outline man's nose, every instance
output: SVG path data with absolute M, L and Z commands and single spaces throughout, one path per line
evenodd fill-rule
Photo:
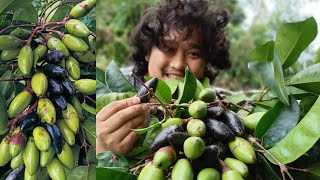
M 170 65 L 171 67 L 176 69 L 179 70 L 183 70 L 185 69 L 187 65 L 186 63 L 184 54 L 181 52 L 177 51 L 174 56 L 172 56 L 170 63 Z

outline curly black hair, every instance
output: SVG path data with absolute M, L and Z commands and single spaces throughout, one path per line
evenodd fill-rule
M 212 70 L 225 69 L 232 67 L 229 58 L 229 46 L 223 31 L 229 20 L 229 15 L 227 10 L 218 8 L 211 6 L 207 0 L 161 0 L 157 6 L 149 8 L 145 11 L 143 16 L 131 35 L 130 40 L 131 45 L 135 48 L 130 58 L 135 64 L 133 72 L 141 77 L 146 74 L 148 70 L 148 62 L 145 61 L 145 56 L 151 53 L 152 46 L 157 46 L 160 50 L 166 47 L 164 36 L 166 33 L 172 29 L 176 30 L 185 39 L 191 36 L 193 29 L 191 28 L 196 28 L 201 35 L 203 40 L 201 49 L 204 54 L 204 58 L 208 63 L 205 75 L 212 81 L 215 77 Z

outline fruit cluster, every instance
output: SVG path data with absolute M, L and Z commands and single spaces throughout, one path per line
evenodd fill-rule
M 150 150 L 154 155 L 152 161 L 148 162 L 146 166 L 141 171 L 138 178 L 140 180 L 157 179 L 157 180 L 169 178 L 173 180 L 184 179 L 182 180 L 194 179 L 196 175 L 198 180 L 213 180 L 222 178 L 226 180 L 235 179 L 243 179 L 248 175 L 249 171 L 246 164 L 253 164 L 256 159 L 255 151 L 252 145 L 243 137 L 245 132 L 245 125 L 238 115 L 232 111 L 219 106 L 211 104 L 217 98 L 214 89 L 206 88 L 199 93 L 198 100 L 191 103 L 187 108 L 190 117 L 186 119 L 176 118 L 170 118 L 161 124 L 161 130 L 156 136 L 151 145 Z
M 82 110 L 82 106 L 79 100 L 87 96 L 95 94 L 96 87 L 96 83 L 95 79 L 90 79 L 82 78 L 81 68 L 81 64 L 85 65 L 95 62 L 95 36 L 83 22 L 78 19 L 86 15 L 95 5 L 96 0 L 85 0 L 75 5 L 71 10 L 68 16 L 61 22 L 44 22 L 40 19 L 37 26 L 31 32 L 22 29 L 16 28 L 6 35 L 0 35 L 0 50 L 2 50 L 0 58 L 2 62 L 7 62 L 14 63 L 17 58 L 18 69 L 26 82 L 26 86 L 24 90 L 16 95 L 9 104 L 7 111 L 4 115 L 12 119 L 8 124 L 9 130 L 7 134 L 2 140 L 0 146 L 0 166 L 4 166 L 11 160 L 10 166 L 13 170 L 23 164 L 25 165 L 25 170 L 24 175 L 25 179 L 37 179 L 37 178 L 42 167 L 46 169 L 52 179 L 66 179 L 66 175 L 65 168 L 72 170 L 75 166 L 75 160 L 71 148 L 76 142 L 76 134 L 79 132 L 81 121 L 84 117 Z M 58 35 L 60 37 L 55 37 L 53 33 Z

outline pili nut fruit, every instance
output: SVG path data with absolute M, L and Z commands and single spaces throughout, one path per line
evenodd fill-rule
M 206 88 L 202 90 L 199 95 L 199 99 L 205 102 L 210 103 L 208 102 L 213 102 L 216 98 L 216 93 L 214 89 L 210 88 Z
M 34 129 L 38 124 L 39 118 L 37 114 L 34 111 L 30 113 L 24 117 L 19 121 L 21 121 L 20 128 L 23 133 L 28 133 L 29 131 Z
M 96 81 L 92 79 L 79 79 L 81 80 L 76 80 L 75 83 L 75 89 L 80 92 L 85 93 L 89 95 L 94 94 L 96 91 Z
M 18 132 L 18 133 L 13 135 L 10 140 L 10 153 L 12 157 L 14 157 L 18 155 L 24 148 L 26 143 L 27 138 L 26 137 L 22 132 Z
M 233 158 L 229 158 L 229 157 L 224 160 L 224 162 L 225 164 L 232 169 L 237 171 L 242 177 L 246 177 L 247 176 L 249 172 L 248 168 L 244 162 L 243 164 L 243 162 Z
M 19 55 L 20 49 L 21 48 L 15 48 L 17 49 L 4 50 L 1 52 L 0 61 L 9 61 L 15 58 Z
M 69 74 L 73 79 L 78 80 L 80 77 L 80 66 L 77 60 L 74 58 L 70 56 L 68 60 L 67 58 L 66 64 L 66 68 Z
M 176 132 L 182 132 L 183 130 L 184 129 L 180 126 L 176 125 L 172 125 L 165 129 L 160 132 L 156 137 L 152 143 L 150 147 L 151 152 L 155 152 L 156 151 L 162 147 L 168 146 L 169 144 L 169 142 L 167 138 L 168 135 L 173 133 Z
M 188 109 L 189 114 L 194 118 L 197 119 L 201 119 L 205 117 L 206 117 L 207 111 L 207 106 L 205 102 L 201 101 L 193 101 L 195 102 L 191 103 Z
M 89 50 L 89 46 L 80 38 L 70 34 L 65 34 L 62 38 L 62 42 L 64 43 L 67 48 L 73 51 L 83 52 Z
M 65 24 L 65 27 L 69 33 L 79 37 L 85 37 L 89 36 L 90 32 L 90 31 L 86 25 L 81 21 L 76 19 L 72 19 L 68 20 Z
M 177 155 L 174 149 L 170 146 L 166 146 L 159 149 L 155 154 L 153 160 L 153 164 L 157 167 L 163 170 L 165 170 L 171 166 L 177 159 Z
M 61 79 L 60 77 L 60 82 L 62 85 L 64 89 L 64 92 L 69 95 L 73 95 L 75 93 L 75 89 L 73 83 L 66 77 L 62 77 Z
M 51 139 L 49 133 L 42 127 L 38 126 L 33 129 L 33 133 L 32 134 L 34 138 L 34 141 L 37 147 L 40 151 L 48 151 L 51 145 Z
M 57 125 L 55 124 L 51 125 L 46 123 L 44 125 L 51 138 L 52 142 L 52 145 L 54 150 L 56 154 L 60 154 L 62 151 L 63 142 L 63 138 Z
M 41 151 L 40 154 L 40 166 L 45 167 L 53 158 L 55 154 L 54 148 L 51 146 L 48 151 Z
M 19 28 L 16 28 L 10 32 L 9 35 L 14 36 L 21 39 L 28 39 L 30 37 L 31 33 L 31 31 Z
M 48 48 L 51 50 L 56 50 L 60 51 L 67 57 L 69 56 L 69 52 L 67 48 L 63 42 L 59 39 L 54 37 L 50 37 L 49 39 L 48 37 L 47 44 Z
M 214 107 L 209 107 L 207 110 L 207 117 L 210 118 L 216 119 L 220 119 L 225 110 L 220 106 L 212 106 Z
M 164 170 L 162 170 L 158 168 L 155 165 L 154 166 L 152 162 L 149 162 L 142 170 L 139 175 L 138 178 L 138 180 L 165 180 L 165 175 L 163 171 Z
M 14 36 L 10 35 L 0 35 L 0 50 L 4 50 L 15 49 L 19 47 L 22 43 L 22 41 L 18 38 Z
M 229 142 L 229 148 L 234 156 L 239 160 L 243 162 L 248 164 L 252 164 L 255 162 L 256 158 L 256 156 L 255 151 L 253 147 L 249 142 L 242 138 L 237 136 L 236 135 L 235 140 Z
M 60 161 L 56 158 L 52 158 L 54 159 L 49 163 L 48 163 L 46 167 L 48 172 L 51 179 L 56 180 L 65 180 L 67 179 L 65 170 L 63 166 Z
M 46 64 L 43 68 L 44 73 L 50 77 L 58 77 L 56 76 L 60 77 L 65 76 L 67 75 L 67 71 L 62 67 L 58 65 L 52 64 Z
M 244 118 L 243 119 L 244 124 L 247 129 L 254 131 L 261 118 L 265 115 L 266 112 L 257 112 L 252 114 L 251 114 L 247 116 Z
M 29 139 L 26 146 L 24 150 L 23 157 L 24 163 L 27 170 L 28 174 L 32 176 L 34 174 L 35 174 L 37 169 L 39 165 L 40 153 L 34 141 L 33 137 L 29 137 Z
M 213 119 L 209 118 L 205 120 L 206 130 L 206 134 L 210 137 L 214 138 L 215 140 L 224 141 L 230 142 L 228 141 L 234 140 L 234 134 L 232 130 L 226 125 L 220 121 Z
M 42 118 L 41 119 L 50 124 L 55 124 L 56 120 L 56 111 L 54 106 L 52 102 L 47 98 L 43 98 L 39 100 L 37 110 L 38 115 Z
M 78 115 L 82 117 L 83 116 L 82 107 L 80 102 L 76 96 L 72 96 L 72 101 L 71 99 L 72 103 L 72 104 L 74 108 L 78 114 Z
M 234 134 L 238 136 L 242 136 L 244 133 L 245 129 L 243 121 L 241 120 L 237 114 L 232 111 L 228 110 L 226 110 L 223 114 L 221 120 L 221 121 L 229 127 L 234 133 Z
M 198 119 L 193 119 L 189 121 L 187 125 L 187 130 L 190 135 L 193 136 L 201 137 L 205 135 L 206 131 L 206 127 L 203 121 Z
M 1 142 L 0 145 L 0 167 L 5 165 L 6 164 L 10 161 L 11 157 L 9 149 L 10 149 L 9 140 L 8 141 L 7 137 L 4 137 Z
M 181 118 L 171 118 L 167 119 L 164 123 L 161 124 L 161 128 L 164 129 L 168 127 L 173 125 L 177 125 L 182 126 L 183 124 L 183 122 Z
M 67 106 L 67 102 L 64 96 L 62 95 L 60 95 L 50 94 L 49 97 L 52 102 L 57 109 L 58 110 L 66 110 Z
M 10 166 L 13 170 L 14 169 L 18 167 L 23 164 L 23 151 L 21 152 L 16 156 L 11 159 Z
M 140 98 L 141 99 L 141 103 L 146 103 L 150 100 L 151 96 L 152 95 L 147 93 L 149 93 L 148 89 L 145 88 L 145 86 L 141 86 L 140 90 L 139 91 L 136 96 Z M 153 78 L 149 80 L 145 83 L 146 87 L 148 87 L 150 90 L 152 87 L 153 92 L 155 92 L 157 87 L 158 81 L 158 79 L 157 78 Z
M 25 169 L 24 176 L 24 180 L 37 180 L 39 177 L 41 171 L 41 167 L 39 166 L 36 171 L 33 175 L 29 175 L 28 171 L 26 170 L 28 169 Z
M 70 15 L 73 18 L 78 19 L 82 17 L 91 10 L 96 3 L 96 0 L 85 0 L 79 3 L 71 9 L 69 17 Z
M 41 44 L 37 46 L 35 50 L 34 48 L 34 53 L 36 53 L 38 57 L 38 59 L 40 59 L 44 58 L 44 57 L 47 53 L 47 47 Z
M 81 52 L 77 51 L 79 52 L 74 52 L 73 56 L 79 61 L 85 63 L 93 63 L 97 60 L 96 59 L 95 55 L 91 52 L 89 51 Z
M 32 94 L 25 90 L 24 90 L 15 97 L 11 102 L 9 108 L 7 112 L 9 117 L 12 118 L 24 111 L 30 103 L 32 98 Z
M 219 155 L 219 151 L 217 146 L 213 145 L 209 145 L 204 148 L 204 152 L 203 153 L 199 158 L 192 161 L 192 166 L 195 171 L 199 171 L 205 168 L 211 168 L 216 166 Z
M 74 165 L 74 160 L 71 148 L 70 147 L 67 143 L 64 143 L 62 148 L 62 152 L 59 154 L 57 154 L 57 156 L 60 161 L 66 168 L 70 170 L 73 169 Z
M 172 180 L 193 180 L 194 177 L 193 170 L 189 161 L 183 158 L 177 161 L 173 168 L 171 176 Z
M 197 177 L 197 180 L 220 180 L 220 175 L 219 171 L 213 168 L 204 168 L 206 169 L 202 169 L 199 173 Z
M 53 94 L 62 94 L 63 92 L 63 87 L 61 83 L 56 79 L 50 78 L 48 78 L 48 83 L 49 81 L 48 87 L 49 87 L 48 91 Z
M 33 66 L 33 52 L 30 46 L 28 45 L 26 45 L 21 48 L 21 49 L 18 56 L 18 66 L 23 75 L 26 76 L 30 75 L 31 70 Z
M 48 53 L 46 61 L 49 63 L 53 63 L 57 64 L 61 62 L 63 59 L 64 61 L 64 57 L 65 57 L 63 53 L 63 52 L 56 50 L 51 50 L 49 54 Z
M 178 151 L 176 152 L 183 151 L 183 145 L 185 140 L 191 136 L 188 133 L 184 132 L 174 132 L 170 134 L 167 137 L 167 139 L 172 147 L 176 150 Z
M 48 81 L 46 75 L 43 73 L 39 72 L 35 74 L 34 74 L 31 80 L 31 86 L 33 90 L 37 96 L 42 96 L 46 93 L 48 86 Z
M 242 176 L 235 170 L 229 170 L 222 173 L 222 180 L 243 180 Z
M 63 111 L 62 112 L 63 118 L 69 128 L 75 133 L 77 133 L 79 130 L 79 118 L 77 113 L 73 106 L 71 104 L 67 103 L 67 109 Z
M 205 148 L 205 144 L 203 140 L 199 137 L 189 137 L 189 138 L 185 140 L 183 147 L 184 153 L 189 159 L 196 159 L 200 157 L 203 153 Z
M 73 145 L 75 142 L 75 135 L 72 131 L 67 125 L 64 120 L 58 120 L 57 123 L 59 129 L 62 135 L 64 140 L 70 145 Z

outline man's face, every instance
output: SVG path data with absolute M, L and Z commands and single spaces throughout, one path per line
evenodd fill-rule
M 166 41 L 173 41 L 170 43 L 165 43 L 170 46 L 163 49 L 156 48 L 156 46 L 152 47 L 151 53 L 144 58 L 149 62 L 148 69 L 149 76 L 156 77 L 165 80 L 180 77 L 184 77 L 185 72 L 185 68 L 188 67 L 191 72 L 199 79 L 203 79 L 206 63 L 206 62 L 200 49 L 201 45 L 201 37 L 197 31 L 193 31 L 191 36 L 184 40 L 180 37 L 178 32 L 172 30 L 164 37 Z

